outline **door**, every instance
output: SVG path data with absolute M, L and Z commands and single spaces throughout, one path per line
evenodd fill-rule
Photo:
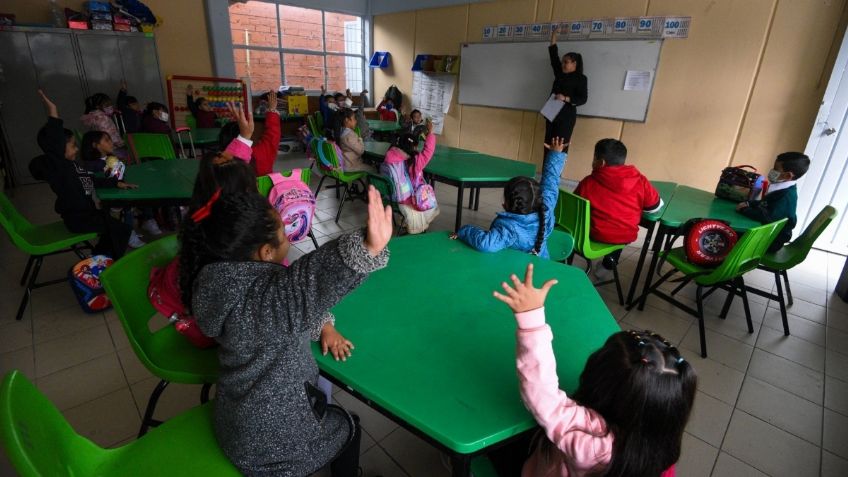
M 121 83 L 125 77 L 123 72 L 118 45 L 118 38 L 110 32 L 81 32 L 77 34 L 77 39 L 88 96 L 97 93 L 103 93 L 109 96 L 114 101 L 119 90 Z
M 831 205 L 836 208 L 838 214 L 816 243 L 816 247 L 845 255 L 848 254 L 848 176 L 848 36 L 844 37 L 818 114 L 805 150 L 811 161 L 809 172 L 799 181 L 798 224 L 794 232 L 796 237 L 825 205 Z

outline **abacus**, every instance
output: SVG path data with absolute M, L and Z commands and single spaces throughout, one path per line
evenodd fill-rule
M 192 114 L 186 102 L 185 89 L 190 84 L 193 88 L 195 98 L 202 97 L 206 98 L 211 109 L 222 119 L 232 119 L 227 107 L 227 102 L 241 102 L 246 112 L 249 112 L 247 101 L 247 89 L 243 81 L 238 79 L 228 78 L 189 76 L 172 75 L 167 77 L 167 88 L 171 125 L 174 130 L 180 127 L 187 127 L 186 117 Z

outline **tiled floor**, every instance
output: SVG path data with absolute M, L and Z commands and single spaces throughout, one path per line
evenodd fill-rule
M 748 335 L 740 302 L 735 304 L 727 320 L 717 319 L 723 297 L 712 297 L 707 303 L 707 337 L 710 359 L 701 359 L 698 354 L 698 330 L 693 318 L 652 297 L 645 311 L 627 311 L 618 305 L 614 290 L 606 287 L 599 292 L 622 327 L 644 327 L 657 331 L 679 345 L 699 373 L 699 389 L 695 408 L 685 436 L 678 471 L 679 476 L 848 476 L 848 305 L 831 293 L 845 258 L 814 250 L 806 262 L 789 273 L 796 302 L 790 311 L 792 337 L 784 337 L 776 304 L 751 296 L 755 331 Z M 13 320 L 21 292 L 17 282 L 27 259 L 3 235 L 0 239 L 0 373 L 20 368 L 57 405 L 76 430 L 103 446 L 116 446 L 134 439 L 150 391 L 157 383 L 135 357 L 114 313 L 82 314 L 68 287 L 60 284 L 35 291 L 23 321 Z M 439 452 L 342 391 L 335 392 L 336 401 L 361 415 L 365 431 L 362 443 L 362 465 L 365 476 L 449 476 Z M 315 231 L 320 243 L 363 224 L 365 209 L 361 203 L 347 203 L 340 224 L 332 222 L 337 202 L 333 191 L 320 193 Z M 17 188 L 13 199 L 22 212 L 35 223 L 56 220 L 52 211 L 53 195 L 42 185 Z M 158 417 L 167 418 L 198 403 L 198 386 L 170 385 L 158 405 Z M 483 191 L 479 212 L 464 210 L 464 223 L 488 225 L 501 203 L 498 190 Z M 437 188 L 442 212 L 432 226 L 432 230 L 452 230 L 456 189 L 439 184 Z M 63 276 L 75 259 L 68 255 L 47 258 L 41 275 L 45 278 Z M 624 286 L 629 285 L 638 255 L 636 247 L 627 247 L 621 265 Z M 771 276 L 756 271 L 745 277 L 749 282 L 771 289 Z M 313 249 L 308 241 L 292 247 L 291 260 Z M 0 452 L 0 476 L 15 475 Z M 278 169 L 301 166 L 301 160 L 278 160 Z M 691 289 L 681 294 L 692 298 Z

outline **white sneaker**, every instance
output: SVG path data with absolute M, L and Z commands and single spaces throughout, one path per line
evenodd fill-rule
M 592 273 L 596 281 L 601 282 L 607 281 L 612 279 L 614 275 L 612 270 L 607 269 L 603 265 L 603 260 L 601 259 L 594 263 L 592 269 Z
M 155 219 L 149 219 L 142 223 L 142 229 L 146 232 L 151 235 L 155 235 L 157 236 L 163 234 L 157 223 Z
M 132 231 L 131 235 L 129 239 L 128 244 L 130 248 L 139 248 L 145 245 L 147 244 L 145 243 L 135 231 Z

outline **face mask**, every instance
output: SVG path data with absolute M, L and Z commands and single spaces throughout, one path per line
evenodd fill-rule
M 161 112 L 159 117 L 163 122 L 167 122 L 169 119 L 169 113 L 165 112 Z
M 347 108 L 351 108 L 353 105 L 353 101 L 349 98 L 348 98 L 344 100 L 344 106 Z
M 108 115 L 112 115 L 114 113 L 114 109 L 112 106 L 108 106 L 108 107 L 103 108 L 103 112 Z
M 779 180 L 782 173 L 782 172 L 778 171 L 774 169 L 771 169 L 768 174 L 767 177 L 770 183 L 774 183 L 783 182 Z
M 327 107 L 332 110 L 335 111 L 339 110 L 338 109 L 338 105 L 335 103 L 328 103 Z

